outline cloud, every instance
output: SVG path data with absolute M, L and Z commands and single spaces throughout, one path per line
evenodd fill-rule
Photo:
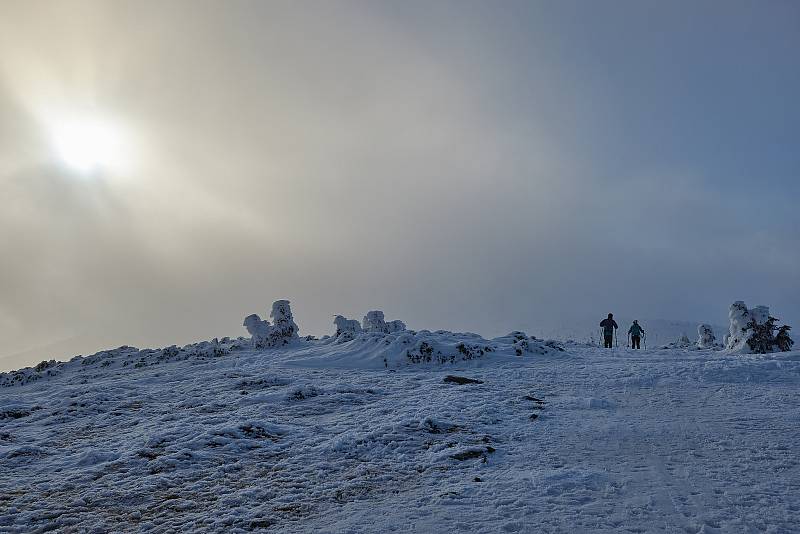
M 112 344 L 159 345 L 241 333 L 241 316 L 263 312 L 274 299 L 290 298 L 303 334 L 328 332 L 334 312 L 356 317 L 377 307 L 417 328 L 445 328 L 499 334 L 513 328 L 540 329 L 614 309 L 636 314 L 720 322 L 730 301 L 740 297 L 772 304 L 776 312 L 797 318 L 796 244 L 798 220 L 787 199 L 773 198 L 774 218 L 747 213 L 770 196 L 732 176 L 731 187 L 720 187 L 718 158 L 680 160 L 671 144 L 660 158 L 653 146 L 691 133 L 692 123 L 670 122 L 671 132 L 658 129 L 657 120 L 676 116 L 672 107 L 651 106 L 653 139 L 641 135 L 643 94 L 583 68 L 605 42 L 598 35 L 592 48 L 575 49 L 574 26 L 560 11 L 511 3 L 502 13 L 478 4 L 405 5 L 370 3 L 270 4 L 201 2 L 139 5 L 86 2 L 78 4 L 12 4 L 0 26 L 0 196 L 0 244 L 8 254 L 0 280 L 0 333 L 10 354 L 65 337 L 70 350 L 86 352 Z M 127 173 L 106 171 L 92 180 L 76 180 L 56 163 L 41 124 L 49 112 L 70 107 L 114 114 L 137 139 L 137 168 Z M 636 71 L 620 72 L 621 79 L 634 80 Z M 629 113 L 623 104 L 629 96 L 636 104 Z

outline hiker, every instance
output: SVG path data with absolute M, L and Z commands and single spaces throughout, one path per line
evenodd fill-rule
M 618 324 L 614 321 L 612 313 L 609 313 L 607 319 L 603 320 L 599 325 L 603 328 L 604 344 L 604 348 L 612 348 L 613 342 L 614 330 L 618 328 Z
M 630 337 L 631 341 L 631 348 L 640 349 L 640 343 L 641 337 L 644 333 L 644 331 L 640 325 L 639 326 L 638 320 L 634 320 L 633 323 L 629 329 L 628 333 Z

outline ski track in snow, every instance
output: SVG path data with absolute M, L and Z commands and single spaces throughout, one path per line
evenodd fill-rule
M 242 351 L 214 358 L 163 363 L 141 368 L 89 369 L 0 390 L 0 532 L 141 532 L 241 532 L 267 530 L 286 532 L 796 532 L 800 527 L 800 471 L 798 461 L 800 410 L 800 352 L 755 356 L 677 350 L 639 351 L 571 346 L 566 357 L 484 358 L 480 361 L 379 370 L 300 367 L 269 352 Z M 441 381 L 449 373 L 484 380 L 483 384 L 455 385 Z

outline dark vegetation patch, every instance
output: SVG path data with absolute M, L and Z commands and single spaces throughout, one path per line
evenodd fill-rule
M 470 459 L 484 458 L 485 460 L 487 454 L 492 454 L 497 450 L 490 446 L 486 446 L 485 448 L 477 448 L 471 449 L 457 453 L 451 456 L 454 460 L 462 461 Z
M 303 400 L 307 398 L 315 397 L 320 395 L 322 392 L 313 386 L 307 386 L 305 387 L 299 388 L 290 393 L 288 397 L 291 400 Z
M 31 412 L 26 410 L 12 409 L 0 412 L 0 420 L 5 419 L 17 419 L 29 416 L 31 415 Z

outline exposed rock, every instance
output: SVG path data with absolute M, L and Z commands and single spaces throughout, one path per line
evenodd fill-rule
M 483 381 L 459 376 L 451 375 L 447 375 L 443 380 L 443 382 L 448 383 L 453 383 L 461 385 L 468 384 L 480 384 L 484 383 Z

